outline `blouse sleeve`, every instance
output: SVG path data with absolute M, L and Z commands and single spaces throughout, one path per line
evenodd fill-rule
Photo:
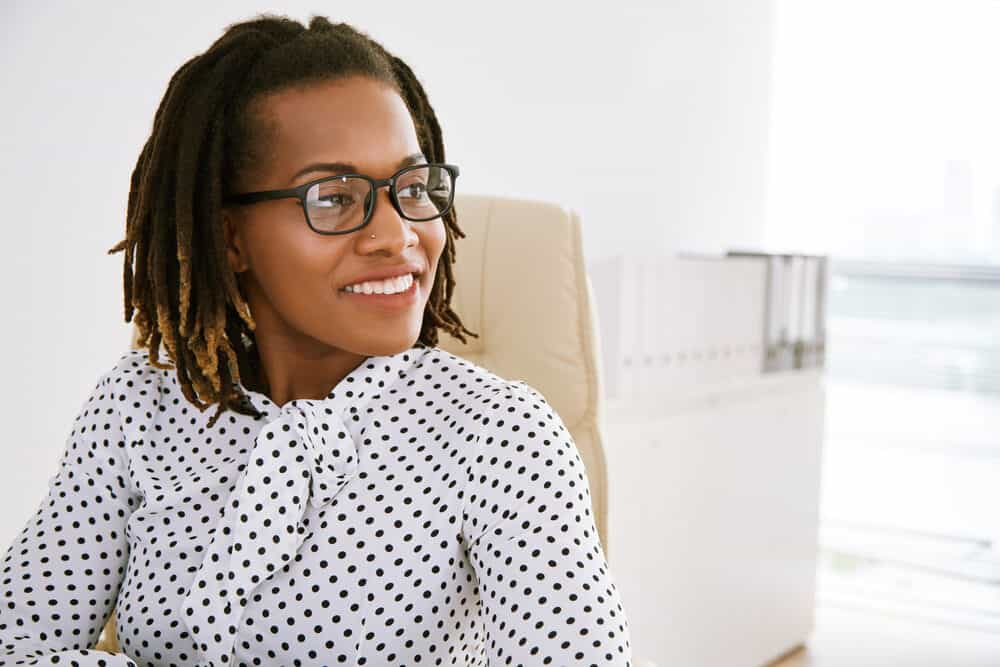
M 616 585 L 600 542 L 593 516 L 589 484 L 581 456 L 567 428 L 542 395 L 522 381 L 508 383 L 484 422 L 464 502 L 463 535 L 478 582 L 487 653 L 490 665 L 575 665 L 628 666 L 632 659 L 629 626 Z
M 136 666 L 125 654 L 111 654 L 89 648 L 95 644 L 115 604 L 129 553 L 125 530 L 126 520 L 139 501 L 129 478 L 125 435 L 115 401 L 115 374 L 110 371 L 101 376 L 73 422 L 55 475 L 49 479 L 47 492 L 37 510 L 11 544 L 0 567 L 0 665 L 58 664 L 85 667 Z

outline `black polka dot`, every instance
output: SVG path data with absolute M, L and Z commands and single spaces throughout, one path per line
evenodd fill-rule
M 629 665 L 631 660 L 629 625 L 595 528 L 585 468 L 568 429 L 542 395 L 524 382 L 507 380 L 438 348 L 413 348 L 394 355 L 367 358 L 322 399 L 295 399 L 279 407 L 266 396 L 243 388 L 258 417 L 228 412 L 209 428 L 214 409 L 203 412 L 187 402 L 172 371 L 151 366 L 147 350 L 130 350 L 98 382 L 76 418 L 46 496 L 8 550 L 0 571 L 0 664 L 129 665 L 243 667 L 262 665 Z M 122 654 L 112 655 L 91 649 L 112 610 L 116 610 Z

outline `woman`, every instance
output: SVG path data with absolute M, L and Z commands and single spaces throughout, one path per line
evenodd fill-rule
M 99 380 L 77 417 L 46 499 L 7 552 L 0 579 L 0 663 L 102 665 L 629 665 L 630 629 L 596 532 L 583 462 L 563 422 L 539 393 L 523 382 L 508 381 L 436 347 L 439 328 L 464 341 L 467 331 L 450 306 L 455 236 L 462 237 L 452 205 L 458 168 L 446 163 L 439 126 L 422 87 L 406 64 L 351 27 L 314 16 L 307 27 L 286 18 L 263 15 L 231 26 L 206 52 L 190 60 L 173 76 L 132 176 L 125 239 L 110 252 L 124 251 L 125 322 L 135 319 L 142 348 L 125 353 Z M 89 650 L 115 608 L 120 655 Z

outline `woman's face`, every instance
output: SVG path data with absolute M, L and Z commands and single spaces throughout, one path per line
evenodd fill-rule
M 393 354 L 413 346 L 419 337 L 425 308 L 446 237 L 443 219 L 413 222 L 401 218 L 390 202 L 388 187 L 379 190 L 370 222 L 362 229 L 343 235 L 320 235 L 308 227 L 300 204 L 293 198 L 265 201 L 246 206 L 227 207 L 223 215 L 229 261 L 237 275 L 254 317 L 258 344 L 278 347 L 313 358 L 335 348 L 363 356 Z M 288 188 L 341 172 L 319 165 L 348 164 L 348 171 L 385 179 L 413 160 L 424 162 L 411 115 L 399 94 L 387 85 L 367 77 L 350 77 L 272 94 L 262 99 L 257 107 L 258 149 L 263 158 L 239 184 L 239 192 Z M 365 276 L 377 271 L 405 272 L 410 264 L 422 271 L 415 279 L 415 294 L 403 305 L 385 303 L 383 299 L 342 291 Z

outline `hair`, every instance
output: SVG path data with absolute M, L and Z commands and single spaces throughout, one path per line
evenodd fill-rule
M 130 323 L 134 314 L 138 347 L 148 347 L 151 366 L 166 370 L 175 368 L 184 396 L 202 412 L 215 402 L 219 406 L 209 423 L 210 428 L 227 408 L 242 414 L 260 416 L 237 386 L 245 379 L 254 384 L 264 383 L 254 332 L 256 325 L 226 255 L 221 213 L 223 197 L 231 192 L 241 175 L 265 154 L 263 131 L 255 106 L 264 94 L 360 74 L 388 84 L 400 93 L 412 116 L 421 148 L 429 162 L 446 162 L 441 130 L 425 91 L 409 66 L 362 32 L 344 23 L 333 24 L 322 16 L 311 16 L 308 27 L 287 17 L 261 13 L 248 21 L 231 24 L 209 49 L 185 62 L 174 74 L 156 112 L 151 133 L 138 158 L 130 179 L 125 238 L 107 251 L 109 255 L 124 250 L 124 320 Z M 479 337 L 464 326 L 450 305 L 454 287 L 455 236 L 464 238 L 453 207 L 443 217 L 447 239 L 424 313 L 417 347 L 437 346 L 439 328 L 465 343 L 464 333 Z M 159 360 L 161 341 L 174 365 Z

